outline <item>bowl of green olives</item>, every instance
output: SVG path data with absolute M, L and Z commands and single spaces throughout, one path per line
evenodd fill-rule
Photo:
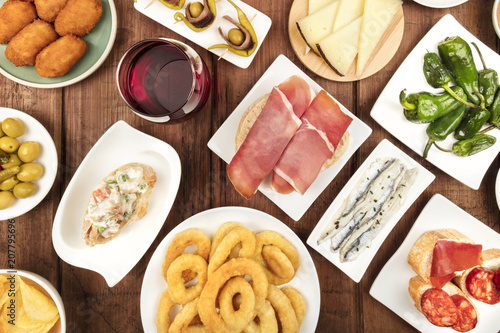
M 54 182 L 58 166 L 58 159 L 54 141 L 43 125 L 26 113 L 13 109 L 0 107 L 0 220 L 4 220 L 17 217 L 29 211 L 40 203 L 50 190 Z

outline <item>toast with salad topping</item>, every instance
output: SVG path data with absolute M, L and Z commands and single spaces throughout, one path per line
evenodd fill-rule
M 82 235 L 87 245 L 92 246 L 106 243 L 117 237 L 121 229 L 145 216 L 152 191 L 156 181 L 156 175 L 153 169 L 149 166 L 138 163 L 131 163 L 122 166 L 112 172 L 102 179 L 91 194 L 83 222 L 83 226 Z

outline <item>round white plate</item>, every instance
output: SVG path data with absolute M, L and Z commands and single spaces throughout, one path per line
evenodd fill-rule
M 17 217 L 29 211 L 40 203 L 45 197 L 52 187 L 57 173 L 58 165 L 58 158 L 56 148 L 53 139 L 43 125 L 30 115 L 20 111 L 8 108 L 0 107 L 0 122 L 9 117 L 20 119 L 23 123 L 25 128 L 25 132 L 21 137 L 17 138 L 21 144 L 26 141 L 35 141 L 39 143 L 40 147 L 40 156 L 34 161 L 42 165 L 44 169 L 44 173 L 41 178 L 35 181 L 37 189 L 34 195 L 25 199 L 17 199 L 12 206 L 4 210 L 0 210 L 0 221 Z
M 438 8 L 448 8 L 453 7 L 459 5 L 468 1 L 469 0 L 413 0 L 416 2 L 422 5 L 427 7 Z
M 155 251 L 146 270 L 141 291 L 141 316 L 144 332 L 157 332 L 155 321 L 159 302 L 162 292 L 168 287 L 162 276 L 162 266 L 167 249 L 174 237 L 180 232 L 190 228 L 197 228 L 203 230 L 211 239 L 219 226 L 228 221 L 234 221 L 239 223 L 253 231 L 258 232 L 266 230 L 273 230 L 280 233 L 294 245 L 299 253 L 300 266 L 295 278 L 288 284 L 299 290 L 306 302 L 307 311 L 300 330 L 302 333 L 315 331 L 320 311 L 321 297 L 318 277 L 314 264 L 310 255 L 303 243 L 292 230 L 280 221 L 270 215 L 254 209 L 239 207 L 221 207 L 199 213 L 187 219 L 172 230 L 163 240 Z
M 495 186 L 495 192 L 497 203 L 497 204 L 499 207 L 500 210 L 500 169 L 497 175 Z

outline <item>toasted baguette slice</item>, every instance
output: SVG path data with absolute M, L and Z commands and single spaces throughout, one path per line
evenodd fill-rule
M 500 266 L 500 249 L 493 248 L 493 249 L 486 250 L 481 253 L 481 264 L 461 272 L 453 279 L 453 282 L 469 297 L 473 298 L 467 290 L 466 285 L 466 280 L 468 275 L 474 268 L 478 267 L 482 267 L 486 269 L 490 270 L 496 273 Z
M 444 229 L 427 232 L 418 239 L 413 247 L 410 251 L 408 257 L 408 262 L 414 271 L 423 279 L 427 282 L 430 282 L 430 276 L 432 264 L 434 246 L 438 240 L 446 239 L 464 243 L 474 243 L 471 239 L 454 229 Z
M 109 237 L 103 237 L 98 231 L 96 226 L 87 219 L 89 212 L 88 206 L 94 202 L 92 193 L 91 194 L 85 215 L 83 226 L 82 235 L 88 245 L 93 246 L 96 244 L 103 244 L 115 239 L 123 228 L 134 222 L 143 218 L 146 214 L 152 190 L 156 182 L 156 175 L 153 169 L 148 165 L 137 163 L 129 163 L 118 168 L 109 174 L 96 186 L 95 190 L 102 187 L 102 184 L 105 183 L 108 178 L 116 175 L 120 171 L 135 167 L 141 167 L 143 172 L 143 179 L 145 184 L 147 184 L 147 189 L 142 193 L 136 193 L 137 198 L 133 205 L 133 211 L 132 215 L 120 221 L 118 231 Z
M 414 302 L 415 307 L 422 313 L 421 302 L 421 298 L 424 293 L 429 289 L 434 288 L 431 284 L 425 281 L 419 276 L 414 276 L 416 277 L 411 278 L 409 282 L 409 286 L 408 290 L 411 297 Z M 474 304 L 470 300 L 457 286 L 449 282 L 441 289 L 451 296 L 458 294 L 465 297 L 474 307 L 477 314 L 478 312 Z
M 267 101 L 269 94 L 267 94 L 260 98 L 251 105 L 241 118 L 237 131 L 235 138 L 235 152 L 239 149 L 241 145 L 244 141 L 250 130 L 260 114 Z M 334 164 L 338 160 L 339 160 L 346 151 L 349 145 L 350 139 L 350 133 L 346 131 L 340 141 L 337 147 L 334 152 L 333 156 L 325 162 L 322 168 L 322 171 L 328 168 Z

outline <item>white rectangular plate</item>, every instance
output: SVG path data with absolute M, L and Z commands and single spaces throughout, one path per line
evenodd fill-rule
M 395 146 L 389 140 L 384 139 L 379 144 L 367 158 L 347 183 L 326 211 L 308 238 L 307 244 L 317 251 L 346 274 L 353 280 L 358 283 L 361 279 L 370 263 L 387 236 L 406 211 L 435 178 L 435 176 Z M 359 255 L 355 261 L 341 263 L 339 258 L 339 254 L 330 251 L 330 241 L 326 241 L 318 245 L 317 240 L 324 229 L 340 208 L 345 199 L 347 198 L 358 182 L 363 174 L 377 158 L 391 157 L 397 158 L 410 169 L 418 167 L 418 174 L 416 179 L 410 190 L 404 203 L 386 223 L 387 223 L 373 241 L 369 248 Z
M 432 333 L 448 333 L 453 331 L 448 328 L 438 327 L 428 322 L 424 315 L 417 310 L 408 292 L 409 279 L 417 275 L 407 262 L 408 254 L 418 238 L 428 231 L 443 229 L 456 229 L 477 243 L 482 245 L 484 250 L 491 248 L 498 247 L 500 243 L 500 235 L 441 195 L 436 193 L 423 209 L 401 246 L 389 260 L 376 278 L 370 290 L 370 295 L 386 306 L 421 332 Z M 497 317 L 500 312 L 500 304 L 490 305 L 472 300 L 478 310 L 478 323 L 475 329 L 469 332 L 496 332 L 500 330 L 500 322 Z
M 444 91 L 441 89 L 433 89 L 426 81 L 422 69 L 424 56 L 427 51 L 437 52 L 437 44 L 447 37 L 459 36 L 469 43 L 474 42 L 478 45 L 485 59 L 487 65 L 500 72 L 500 55 L 489 48 L 469 32 L 451 15 L 445 15 L 422 39 L 415 47 L 398 69 L 380 95 L 371 112 L 371 117 L 384 128 L 402 142 L 421 156 L 427 141 L 426 125 L 412 123 L 404 118 L 403 109 L 399 102 L 399 93 L 406 88 L 408 93 L 423 91 L 436 92 Z M 442 152 L 433 146 L 429 152 L 427 160 L 459 181 L 476 190 L 480 187 L 481 182 L 488 168 L 500 150 L 500 142 L 497 142 L 494 146 L 485 151 L 469 157 L 458 157 L 451 153 Z M 444 142 L 439 144 L 449 149 L 455 140 L 451 134 Z M 483 69 L 480 59 L 472 45 L 476 68 Z M 500 139 L 500 131 L 494 130 L 488 133 Z
M 222 17 L 226 14 L 238 22 L 238 18 L 236 10 L 230 3 L 225 0 L 221 0 L 216 4 L 217 12 L 216 18 L 212 25 L 204 31 L 196 32 L 187 27 L 183 22 L 175 23 L 174 14 L 179 11 L 184 14 L 186 5 L 191 1 L 187 0 L 185 6 L 180 10 L 173 10 L 165 6 L 158 0 L 146 9 L 145 8 L 152 0 L 138 0 L 134 5 L 135 9 L 143 14 L 200 46 L 208 50 L 208 47 L 217 44 L 226 44 L 217 31 L 220 26 L 223 32 L 227 35 L 228 30 L 236 27 Z M 222 58 L 241 68 L 245 69 L 250 65 L 262 44 L 271 26 L 272 21 L 269 17 L 243 2 L 239 0 L 232 1 L 243 11 L 249 20 L 255 16 L 251 23 L 256 33 L 258 40 L 257 48 L 251 56 L 247 57 L 240 56 L 228 51 Z M 225 48 L 209 50 L 213 53 L 219 56 L 225 51 Z
M 304 79 L 316 93 L 323 89 L 287 58 L 283 55 L 279 55 L 276 59 L 214 135 L 207 144 L 209 148 L 228 164 L 235 154 L 235 137 L 239 123 L 243 115 L 255 101 L 271 91 L 273 87 L 281 83 L 291 76 L 297 75 Z M 259 190 L 279 207 L 295 221 L 299 220 L 315 200 L 334 178 L 351 157 L 371 133 L 371 129 L 342 105 L 334 98 L 344 113 L 350 116 L 353 120 L 348 129 L 350 133 L 350 142 L 347 151 L 334 165 L 319 174 L 317 178 L 304 195 L 294 192 L 287 195 L 280 194 L 271 190 L 269 178 L 260 185 Z
M 181 166 L 179 156 L 171 146 L 160 140 L 145 134 L 133 128 L 123 121 L 118 121 L 106 131 L 89 152 L 75 173 L 64 193 L 56 213 L 52 233 L 53 245 L 60 258 L 69 264 L 95 271 L 103 276 L 110 288 L 119 282 L 135 265 L 142 257 L 154 240 L 167 218 L 179 188 L 181 173 Z M 156 174 L 157 181 L 152 191 L 146 215 L 141 219 L 123 229 L 117 238 L 105 244 L 99 244 L 92 247 L 87 246 L 82 236 L 83 221 L 89 198 L 96 185 L 108 174 L 122 165 L 133 162 L 142 163 L 151 166 Z

